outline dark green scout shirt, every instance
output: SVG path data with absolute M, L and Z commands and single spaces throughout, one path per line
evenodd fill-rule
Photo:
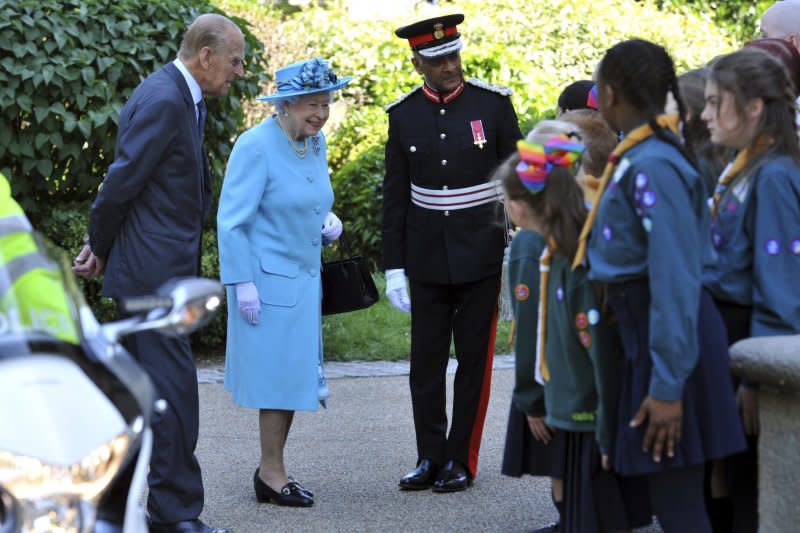
M 618 372 L 621 350 L 616 330 L 601 316 L 596 294 L 583 266 L 572 271 L 571 262 L 557 254 L 552 260 L 548 285 L 545 357 L 551 378 L 544 387 L 547 424 L 567 431 L 596 432 L 596 439 L 602 449 L 608 449 L 613 429 L 616 407 Z
M 508 275 L 515 322 L 515 345 L 516 373 L 513 400 L 518 408 L 530 416 L 543 417 L 545 413 L 542 387 L 535 380 L 535 361 L 539 295 L 539 260 L 545 244 L 542 236 L 533 231 L 521 230 L 513 238 L 510 246 Z

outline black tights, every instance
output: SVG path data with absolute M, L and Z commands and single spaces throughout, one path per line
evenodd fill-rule
M 700 464 L 679 470 L 668 470 L 647 476 L 652 509 L 665 533 L 711 533 L 711 528 L 707 514 L 704 497 L 704 465 Z

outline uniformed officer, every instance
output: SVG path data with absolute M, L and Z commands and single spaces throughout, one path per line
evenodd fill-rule
M 394 307 L 412 313 L 410 385 L 418 448 L 417 468 L 399 481 L 402 490 L 432 489 L 438 492 L 462 491 L 469 486 L 476 475 L 478 454 L 489 394 L 496 325 L 497 300 L 505 233 L 500 187 L 487 181 L 490 172 L 513 151 L 521 135 L 509 91 L 474 79 L 464 80 L 460 54 L 462 43 L 457 27 L 465 18 L 460 13 L 426 20 L 395 30 L 398 37 L 408 39 L 413 53 L 411 62 L 425 83 L 387 107 L 390 127 L 385 151 L 386 169 L 383 192 L 383 259 L 386 272 L 386 293 Z M 445 405 L 446 371 L 452 338 L 457 356 L 452 422 L 449 434 Z M 411 300 L 407 293 L 406 274 L 409 279 Z
M 58 267 L 50 258 L 43 254 L 32 233 L 33 229 L 23 211 L 11 195 L 9 181 L 0 172 L 0 336 L 10 333 L 38 330 L 70 343 L 77 344 L 79 339 L 77 328 Z

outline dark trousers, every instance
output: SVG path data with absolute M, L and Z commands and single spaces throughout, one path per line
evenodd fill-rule
M 412 313 L 411 339 L 410 384 L 419 459 L 426 458 L 440 465 L 447 460 L 455 460 L 466 466 L 471 477 L 476 476 L 478 455 L 489 396 L 497 318 L 497 301 L 499 286 L 499 276 L 493 276 L 476 282 L 454 285 L 440 285 L 410 281 Z M 446 372 L 452 338 L 458 363 L 455 378 L 452 423 L 447 435 L 446 392 Z
M 188 340 L 184 338 L 173 338 L 150 332 L 144 332 L 130 336 L 123 341 L 124 346 L 147 372 L 154 384 L 158 397 L 167 401 L 167 409 L 162 413 L 154 413 L 153 422 L 154 440 L 148 480 L 149 491 L 148 506 L 149 520 L 154 523 L 163 524 L 195 519 L 200 515 L 204 504 L 204 494 L 200 467 L 194 453 L 198 438 L 199 426 L 199 404 L 196 366 Z

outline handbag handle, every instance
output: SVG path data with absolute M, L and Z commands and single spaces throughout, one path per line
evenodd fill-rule
M 346 255 L 346 257 L 353 257 L 350 249 L 349 242 L 346 237 L 346 232 L 343 230 L 338 240 L 339 241 L 338 252 L 338 260 L 343 260 L 345 256 L 343 256 L 343 251 Z

